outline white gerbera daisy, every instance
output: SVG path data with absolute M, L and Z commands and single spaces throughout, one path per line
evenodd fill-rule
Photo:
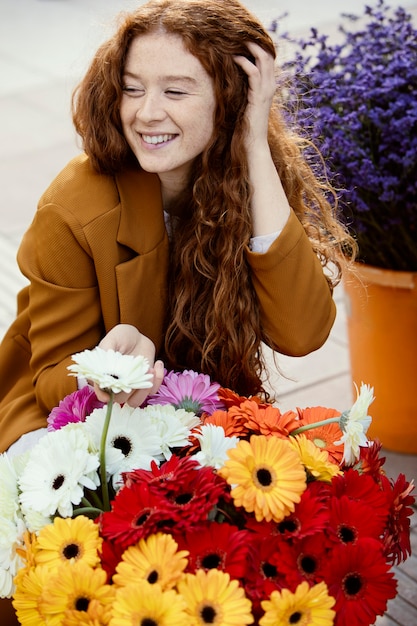
M 374 401 L 373 388 L 363 383 L 362 384 L 359 392 L 356 386 L 357 394 L 357 398 L 351 409 L 343 413 L 340 419 L 340 426 L 343 432 L 341 439 L 334 444 L 344 444 L 344 449 L 343 460 L 346 465 L 352 465 L 360 456 L 360 447 L 368 446 L 368 441 L 366 433 L 371 423 L 372 419 L 368 414 L 369 406 Z
M 125 403 L 122 407 L 119 403 L 113 403 L 112 412 L 106 439 L 105 453 L 107 474 L 112 477 L 112 482 L 115 489 L 121 486 L 121 473 L 135 469 L 150 469 L 151 461 L 157 459 L 161 452 L 159 435 L 155 425 L 150 420 L 146 419 L 141 409 L 131 407 Z M 93 446 L 99 450 L 103 426 L 106 418 L 107 406 L 102 408 L 94 410 L 86 419 L 85 426 Z
M 64 517 L 70 517 L 73 513 L 73 505 L 78 505 L 83 497 L 85 488 L 95 490 L 99 482 L 97 471 L 99 464 L 98 455 L 89 451 L 89 439 L 80 428 L 74 428 L 70 425 L 57 431 L 50 432 L 42 438 L 32 450 L 25 468 L 19 480 L 20 493 L 20 501 L 24 510 L 32 509 L 45 516 L 53 515 L 57 512 Z
M 114 393 L 125 392 L 129 393 L 134 389 L 140 389 L 151 388 L 153 375 L 149 371 L 149 362 L 147 358 L 141 355 L 135 356 L 118 352 L 111 349 L 107 350 L 97 347 L 92 350 L 86 350 L 80 353 L 76 353 L 72 357 L 76 364 L 69 365 L 70 375 L 81 376 L 92 382 L 97 384 L 100 388 Z
M 14 591 L 13 579 L 17 572 L 24 564 L 23 559 L 17 554 L 17 549 L 23 545 L 23 539 L 26 528 L 22 519 L 16 516 L 15 521 L 0 518 L 0 598 L 11 597 Z
M 156 427 L 159 437 L 160 452 L 162 456 L 161 459 L 169 460 L 172 455 L 172 449 L 190 445 L 189 437 L 193 428 L 200 424 L 200 419 L 194 414 L 184 409 L 176 409 L 171 405 L 149 405 L 142 410 L 146 421 L 150 421 Z
M 236 436 L 230 437 L 226 437 L 224 429 L 220 426 L 212 424 L 202 425 L 200 434 L 197 434 L 196 437 L 200 444 L 200 451 L 193 455 L 193 459 L 199 462 L 200 466 L 213 466 L 216 470 L 220 469 L 228 458 L 227 449 L 235 448 L 239 440 Z
M 0 454 L 0 474 L 1 478 L 0 483 L 0 514 L 2 518 L 13 519 L 19 508 L 18 497 L 18 476 L 15 465 L 6 453 Z

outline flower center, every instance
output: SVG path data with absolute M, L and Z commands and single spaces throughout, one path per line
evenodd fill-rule
M 156 570 L 152 570 L 147 577 L 147 581 L 151 584 L 155 584 L 158 580 L 159 579 L 159 575 L 157 571 Z
M 172 405 L 177 409 L 182 409 L 188 412 L 198 414 L 201 410 L 201 404 L 199 401 L 188 396 L 184 396 L 178 403 Z
M 191 493 L 182 493 L 184 494 L 179 494 L 175 499 L 175 503 L 179 505 L 183 505 L 187 504 L 192 500 L 193 496 L 193 494 Z
M 343 588 L 346 595 L 352 597 L 357 595 L 361 590 L 363 586 L 363 582 L 361 577 L 358 573 L 353 573 L 346 576 L 343 581 Z
M 281 522 L 277 524 L 277 529 L 282 535 L 286 532 L 293 533 L 298 530 L 298 529 L 300 525 L 298 521 L 293 518 L 288 518 L 290 519 L 285 519 L 281 521 Z
M 157 622 L 154 619 L 150 618 L 143 618 L 140 623 L 140 626 L 158 626 Z
M 266 578 L 274 578 L 277 574 L 277 568 L 272 564 L 268 562 L 263 562 L 261 568 L 263 573 Z
M 338 530 L 338 535 L 340 539 L 343 543 L 351 543 L 355 541 L 357 537 L 357 530 L 347 526 L 340 526 Z
M 322 448 L 326 448 L 326 440 L 325 442 L 322 438 L 316 437 L 313 440 L 313 442 L 317 447 Z
M 316 559 L 313 557 L 309 555 L 305 555 L 300 558 L 299 563 L 301 569 L 304 573 L 308 574 L 312 574 L 316 571 L 317 565 Z
M 70 560 L 79 556 L 80 552 L 79 545 L 74 543 L 70 543 L 72 544 L 67 544 L 62 551 L 62 553 L 65 559 Z
M 298 624 L 300 621 L 302 617 L 302 613 L 298 611 L 296 611 L 290 615 L 289 620 L 288 619 L 289 624 Z
M 202 619 L 205 624 L 211 624 L 215 623 L 216 616 L 216 612 L 214 608 L 210 605 L 203 607 L 200 613 Z
M 201 561 L 201 564 L 203 568 L 208 570 L 211 569 L 216 569 L 222 562 L 222 560 L 220 556 L 216 553 L 211 553 L 204 556 Z
M 139 527 L 146 523 L 146 522 L 150 516 L 151 513 L 148 509 L 147 511 L 145 511 L 139 516 L 135 519 L 132 520 L 132 526 Z
M 120 450 L 125 457 L 127 457 L 130 453 L 132 449 L 132 445 L 130 440 L 126 437 L 122 436 L 117 436 L 112 442 L 112 446 L 115 448 Z
M 87 612 L 90 600 L 86 597 L 80 597 L 76 599 L 75 604 L 75 609 L 80 612 Z
M 58 490 L 61 488 L 65 481 L 65 476 L 61 474 L 60 474 L 53 479 L 52 485 L 52 489 L 57 490 Z
M 256 476 L 257 480 L 262 487 L 267 487 L 271 485 L 272 481 L 272 476 L 270 471 L 266 468 L 261 468 L 256 471 Z

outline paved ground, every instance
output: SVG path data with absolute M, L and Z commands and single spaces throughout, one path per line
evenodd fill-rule
M 0 186 L 1 190 L 0 217 L 0 243 L 2 254 L 0 273 L 0 337 L 14 316 L 16 292 L 24 282 L 16 267 L 15 253 L 22 234 L 32 218 L 39 197 L 54 175 L 79 151 L 69 115 L 70 94 L 97 46 L 107 35 L 117 12 L 137 6 L 137 0 L 0 0 Z M 344 410 L 351 404 L 352 396 L 346 328 L 346 314 L 343 290 L 339 288 L 336 293 L 338 312 L 336 323 L 329 339 L 323 348 L 305 358 L 293 359 L 280 357 L 279 364 L 283 376 L 274 378 L 283 409 L 320 404 Z M 340 14 L 344 12 L 362 14 L 365 0 L 247 0 L 246 5 L 268 26 L 274 18 L 281 17 L 281 28 L 295 34 L 305 34 L 312 25 L 335 37 Z M 399 462 L 409 470 L 409 475 L 417 475 L 417 458 L 399 455 Z M 417 4 L 410 0 L 401 3 L 417 15 Z

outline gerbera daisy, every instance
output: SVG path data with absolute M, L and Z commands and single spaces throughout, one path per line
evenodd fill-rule
M 355 543 L 360 537 L 372 537 L 379 540 L 385 526 L 385 519 L 373 514 L 373 509 L 366 502 L 353 500 L 344 495 L 339 498 L 334 497 L 329 500 L 329 531 L 336 539 L 342 543 Z
M 56 517 L 52 524 L 45 527 L 39 532 L 37 540 L 37 549 L 35 555 L 35 562 L 38 564 L 45 564 L 51 567 L 55 567 L 64 562 L 74 562 L 81 561 L 93 567 L 99 565 L 99 559 L 98 552 L 101 548 L 102 540 L 99 536 L 98 526 L 91 520 L 81 515 L 74 518 L 64 518 Z
M 187 565 L 188 550 L 178 550 L 178 544 L 170 534 L 157 533 L 139 541 L 136 545 L 130 547 L 123 553 L 121 561 L 116 568 L 116 573 L 113 578 L 113 582 L 119 586 L 126 586 L 131 583 L 140 580 L 146 580 L 151 584 L 159 584 L 164 590 L 173 588 L 181 576 Z
M 314 428 L 310 430 L 306 430 L 302 433 L 315 444 L 319 448 L 327 451 L 330 457 L 335 463 L 340 464 L 343 456 L 343 449 L 340 445 L 336 446 L 334 442 L 339 440 L 343 435 L 338 422 L 331 422 Z M 310 425 L 337 417 L 340 417 L 340 412 L 335 409 L 317 406 L 302 409 L 298 408 L 297 409 L 301 425 Z
M 33 449 L 19 481 L 21 491 L 20 500 L 24 508 L 32 509 L 46 516 L 53 515 L 57 512 L 64 517 L 70 517 L 73 512 L 73 505 L 79 505 L 84 494 L 84 488 L 95 490 L 99 482 L 97 470 L 99 463 L 98 455 L 90 452 L 88 438 L 78 425 L 74 424 L 57 431 L 50 432 L 42 438 Z
M 138 483 L 134 482 L 129 487 L 125 486 L 119 491 L 113 500 L 111 511 L 104 512 L 100 517 L 101 534 L 105 539 L 116 540 L 119 545 L 126 548 L 152 533 L 156 533 L 163 525 L 170 526 L 172 519 L 172 507 L 169 502 L 158 494 L 151 492 L 147 483 L 142 482 Z
M 236 506 L 242 506 L 247 512 L 254 512 L 258 521 L 264 519 L 268 521 L 272 519 L 277 522 L 293 511 L 295 503 L 300 501 L 300 497 L 306 487 L 306 473 L 298 455 L 287 440 L 259 435 L 251 437 L 250 442 L 243 440 L 239 441 L 236 448 L 229 450 L 229 459 L 219 471 L 220 475 L 224 477 L 232 487 L 231 494 Z
M 278 408 L 268 404 L 267 406 L 260 405 L 252 400 L 246 400 L 237 408 L 230 409 L 230 413 L 233 415 L 237 413 L 243 415 L 245 419 L 245 424 L 248 430 L 254 433 L 259 433 L 268 436 L 272 435 L 286 437 L 300 425 L 297 414 L 293 411 L 289 411 L 283 414 Z
M 140 408 L 134 408 L 125 403 L 122 407 L 119 403 L 113 403 L 112 414 L 107 433 L 105 449 L 106 467 L 107 474 L 111 476 L 114 488 L 120 487 L 122 473 L 137 468 L 149 469 L 152 460 L 160 454 L 160 439 L 156 428 L 154 424 L 145 419 Z M 86 429 L 90 436 L 94 451 L 99 451 L 103 428 L 106 418 L 106 408 L 94 410 L 86 419 Z
M 187 607 L 187 611 L 190 616 L 192 625 L 203 626 L 208 623 L 217 626 L 242 626 L 253 623 L 254 619 L 251 613 L 251 602 L 245 595 L 243 588 L 239 584 L 237 580 L 230 580 L 230 576 L 226 573 L 216 569 L 212 569 L 207 572 L 199 570 L 194 574 L 185 574 L 184 578 L 179 581 L 178 586 L 179 593 L 184 597 Z
M 335 445 L 344 444 L 343 462 L 347 465 L 352 465 L 360 456 L 360 447 L 369 445 L 366 433 L 371 423 L 372 419 L 368 414 L 369 405 L 374 401 L 373 388 L 362 383 L 360 390 L 357 390 L 357 398 L 350 410 L 343 413 L 340 419 L 340 425 L 343 432 L 341 439 L 335 442 Z
M 73 564 L 62 564 L 54 571 L 48 586 L 48 592 L 43 595 L 40 607 L 45 616 L 45 622 L 50 626 L 61 626 L 64 622 L 64 618 L 68 619 L 85 618 L 87 614 L 92 621 L 96 616 L 106 614 L 108 618 L 104 623 L 108 623 L 110 616 L 110 612 L 114 598 L 114 588 L 106 583 L 106 572 L 100 568 L 92 568 L 80 561 Z
M 0 474 L 1 478 L 0 483 L 0 514 L 2 518 L 6 518 L 12 520 L 19 507 L 18 502 L 18 474 L 14 463 L 7 453 L 2 453 L 0 456 Z
M 382 477 L 382 483 L 384 490 L 389 496 L 390 506 L 388 520 L 384 537 L 385 553 L 389 563 L 398 564 L 405 560 L 411 552 L 410 539 L 410 517 L 413 513 L 412 506 L 416 500 L 411 494 L 414 489 L 414 481 L 408 482 L 404 474 L 400 474 L 395 482 L 385 477 Z
M 200 433 L 196 433 L 195 436 L 200 445 L 200 450 L 192 456 L 201 466 L 210 466 L 218 469 L 223 466 L 228 457 L 227 452 L 230 449 L 236 447 L 238 441 L 238 437 L 226 437 L 225 432 L 221 426 L 215 426 L 211 424 L 201 426 Z
M 45 615 L 42 609 L 43 597 L 49 593 L 49 585 L 51 577 L 49 568 L 45 566 L 38 566 L 34 568 L 24 569 L 19 571 L 15 579 L 16 587 L 13 597 L 13 606 L 16 612 L 16 616 L 21 624 L 29 624 L 32 626 L 44 626 L 45 622 Z
M 159 436 L 159 447 L 161 460 L 171 458 L 173 448 L 181 448 L 190 444 L 189 437 L 193 428 L 200 424 L 200 420 L 195 414 L 183 409 L 177 409 L 171 405 L 168 404 L 164 405 L 150 405 L 142 409 L 142 420 L 153 424 Z
M 81 376 L 90 381 L 97 384 L 100 388 L 114 393 L 125 392 L 129 393 L 134 389 L 140 389 L 151 388 L 153 375 L 149 371 L 149 362 L 146 357 L 139 355 L 135 356 L 118 352 L 111 349 L 105 350 L 97 346 L 92 350 L 88 350 L 72 355 L 72 359 L 75 363 L 71 365 L 67 368 L 72 376 Z
M 104 403 L 99 401 L 92 387 L 86 385 L 83 387 L 68 395 L 60 401 L 58 406 L 53 408 L 47 419 L 48 427 L 49 431 L 58 430 L 69 423 L 84 422 L 86 418 L 94 409 L 103 407 Z
M 329 589 L 329 593 L 336 599 L 336 626 L 348 626 L 374 623 L 378 615 L 382 615 L 386 609 L 388 600 L 395 597 L 397 584 L 393 573 L 389 571 L 390 567 L 385 561 L 382 553 L 380 541 L 370 538 L 359 539 L 355 544 L 342 545 L 333 550 L 327 563 L 324 577 Z
M 262 601 L 262 607 L 265 612 L 264 616 L 259 621 L 260 626 L 289 626 L 294 624 L 298 624 L 328 626 L 332 626 L 335 614 L 335 612 L 332 608 L 335 602 L 333 597 L 329 596 L 326 585 L 322 582 L 310 588 L 307 582 L 302 582 L 293 594 L 287 589 L 272 592 L 270 600 Z
M 227 437 L 243 437 L 249 433 L 244 423 L 243 416 L 239 415 L 238 416 L 232 415 L 227 411 L 218 410 L 211 414 L 202 414 L 201 420 L 204 425 L 209 425 L 220 426 L 223 428 L 224 432 Z
M 112 612 L 111 626 L 130 626 L 134 624 L 145 626 L 192 626 L 185 610 L 186 606 L 183 597 L 172 589 L 163 591 L 159 584 L 151 584 L 144 580 L 117 589 Z
M 209 376 L 201 373 L 197 373 L 191 370 L 185 370 L 182 372 L 169 372 L 165 377 L 157 393 L 151 396 L 147 400 L 148 404 L 169 404 L 178 409 L 181 408 L 200 416 L 203 412 L 212 413 L 216 410 L 224 408 L 224 403 L 219 399 L 218 392 L 220 385 L 211 381 Z
M 199 569 L 207 571 L 211 569 L 217 569 L 228 572 L 232 579 L 242 579 L 246 569 L 250 539 L 250 534 L 245 530 L 241 530 L 235 526 L 225 523 L 207 522 L 206 524 L 185 532 L 177 538 L 179 546 L 189 551 L 187 571 L 193 573 Z
M 304 433 L 299 435 L 289 438 L 289 442 L 299 455 L 302 463 L 307 471 L 308 476 L 316 480 L 327 482 L 331 482 L 332 478 L 337 475 L 342 473 L 338 466 L 330 459 L 327 451 L 317 447 Z

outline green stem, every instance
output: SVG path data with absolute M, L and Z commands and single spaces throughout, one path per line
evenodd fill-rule
M 302 433 L 308 430 L 310 430 L 333 423 L 340 423 L 340 416 L 338 417 L 330 418 L 302 426 L 301 426 L 290 433 L 291 437 Z
M 100 475 L 103 503 L 103 507 L 105 511 L 110 511 L 110 502 L 106 471 L 106 457 L 105 450 L 108 431 L 112 412 L 113 402 L 114 395 L 112 391 L 109 391 L 110 397 L 107 407 L 106 415 L 103 428 L 100 445 Z
M 90 506 L 85 506 L 87 507 L 83 507 L 76 509 L 73 513 L 73 517 L 75 517 L 79 515 L 84 515 L 88 517 L 91 513 L 92 514 L 96 517 L 102 513 L 102 509 Z

